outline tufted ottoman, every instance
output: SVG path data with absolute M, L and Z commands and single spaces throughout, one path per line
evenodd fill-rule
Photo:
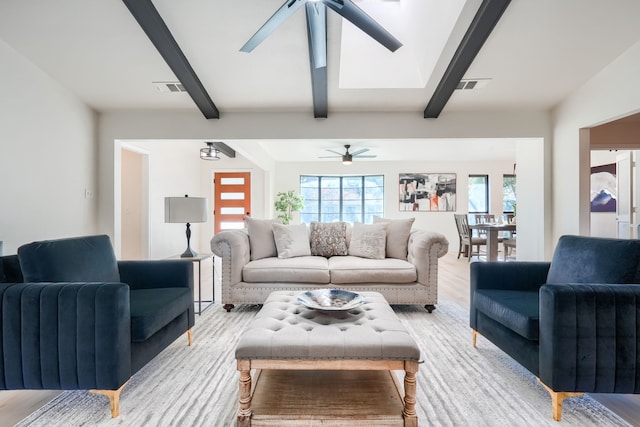
M 361 426 L 418 426 L 415 408 L 416 374 L 421 351 L 382 295 L 375 292 L 362 292 L 365 303 L 357 308 L 343 312 L 328 312 L 309 309 L 297 301 L 298 292 L 279 291 L 272 293 L 247 329 L 242 334 L 236 348 L 237 369 L 240 373 L 240 394 L 238 416 L 238 426 L 340 425 Z M 404 389 L 393 372 L 404 370 Z M 253 387 L 251 373 L 255 369 Z

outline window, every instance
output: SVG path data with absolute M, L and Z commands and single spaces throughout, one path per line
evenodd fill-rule
M 384 175 L 360 176 L 313 176 L 301 175 L 300 180 L 300 192 L 304 197 L 304 207 L 300 216 L 302 223 L 309 223 L 313 221 L 328 222 L 338 221 L 372 223 L 374 215 L 383 217 L 384 209 Z
M 515 213 L 516 201 L 516 175 L 503 175 L 503 213 Z
M 468 194 L 468 213 L 489 213 L 489 190 L 488 175 L 469 175 Z

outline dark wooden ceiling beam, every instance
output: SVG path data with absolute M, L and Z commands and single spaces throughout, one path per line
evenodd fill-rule
M 309 55 L 312 89 L 314 114 L 314 118 L 327 118 L 328 114 L 327 62 L 327 33 L 326 8 L 323 4 L 313 3 L 306 3 L 307 30 L 309 50 Z
M 182 84 L 206 119 L 218 119 L 220 115 L 218 110 L 163 20 L 151 0 L 122 0 L 175 75 Z
M 223 142 L 219 141 L 214 141 L 213 143 L 212 141 L 212 146 L 217 149 L 228 157 L 231 158 L 235 158 L 236 156 L 236 151 Z
M 465 74 L 509 4 L 511 0 L 484 0 L 474 18 L 469 28 L 463 38 L 436 89 L 424 111 L 424 118 L 437 118 L 454 92 L 458 84 Z

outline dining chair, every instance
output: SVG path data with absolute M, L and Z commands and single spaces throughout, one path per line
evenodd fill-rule
M 504 253 L 504 261 L 505 259 L 505 262 L 515 248 L 516 250 L 517 241 L 515 237 L 514 235 L 512 238 L 504 239 L 502 243 L 503 243 Z
M 486 224 L 495 223 L 496 219 L 494 214 L 475 214 L 475 223 L 478 224 Z
M 475 214 L 474 217 L 475 224 L 489 224 L 494 223 L 496 222 L 494 214 Z M 487 239 L 487 234 L 486 230 L 475 230 L 477 237 L 483 238 Z
M 470 228 L 469 230 L 468 218 L 466 214 L 454 214 L 454 216 L 459 236 L 459 246 L 458 259 L 463 252 L 470 262 L 473 255 L 479 256 L 480 252 L 480 246 L 485 245 L 486 247 L 487 241 L 486 237 L 473 237 Z M 477 250 L 474 254 L 473 250 L 473 246 L 476 246 Z

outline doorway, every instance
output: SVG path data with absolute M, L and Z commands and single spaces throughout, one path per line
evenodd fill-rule
M 123 145 L 121 151 L 120 207 L 120 258 L 127 260 L 149 259 L 149 219 L 148 214 L 149 210 L 148 201 L 148 153 Z
M 214 233 L 216 234 L 222 230 L 237 229 L 244 228 L 244 217 L 251 215 L 251 172 L 224 172 L 224 173 L 214 173 Z
M 591 235 L 601 237 L 640 238 L 637 228 L 640 222 L 637 208 L 640 201 L 640 175 L 637 171 L 637 166 L 640 156 L 640 112 L 589 128 L 581 129 L 580 138 L 581 144 L 589 148 L 591 161 L 588 166 L 592 167 L 603 164 L 615 164 L 615 177 L 616 211 L 608 212 L 589 212 L 589 230 Z M 585 182 L 592 183 L 586 180 L 590 168 L 584 172 Z M 593 197 L 598 192 L 590 194 L 589 203 Z

